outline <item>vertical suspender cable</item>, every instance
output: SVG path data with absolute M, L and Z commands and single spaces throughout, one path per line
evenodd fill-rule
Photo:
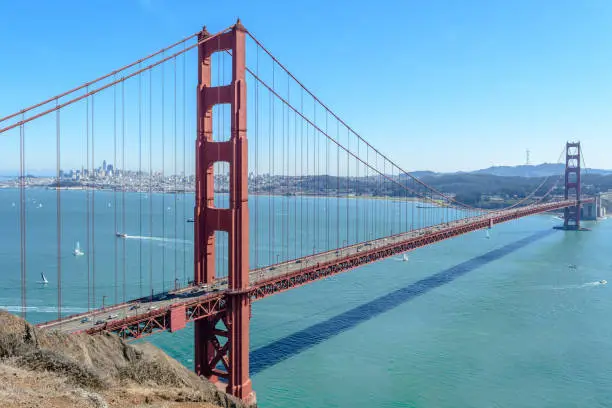
M 229 271 L 225 266 L 224 250 L 226 245 L 229 245 L 229 234 L 219 233 L 219 238 L 223 237 L 223 241 L 215 239 L 216 249 L 215 259 L 219 266 L 219 270 L 214 272 L 224 277 L 229 276 Z M 225 116 L 225 105 L 216 105 L 217 111 L 216 115 L 213 114 L 213 118 L 216 119 L 217 131 L 213 132 L 215 141 L 219 142 L 224 139 L 223 128 Z M 223 67 L 224 57 L 222 54 L 218 53 L 216 66 L 217 68 L 217 74 L 216 83 L 218 98 L 220 94 L 220 86 L 224 85 L 224 65 Z M 223 177 L 225 168 L 224 163 L 217 161 L 214 165 L 214 171 L 213 190 L 217 192 L 220 188 L 220 183 L 217 183 L 217 177 Z M 219 201 L 225 200 L 224 196 L 219 195 L 217 199 Z M 217 47 L 220 48 L 220 38 L 216 39 L 218 43 Z M 230 205 L 231 200 L 228 196 L 228 208 Z
M 281 186 L 281 191 L 279 191 L 280 209 L 280 241 L 279 250 L 276 256 L 275 262 L 278 263 L 280 254 L 281 261 L 284 257 L 285 235 L 285 226 L 286 218 L 284 213 L 285 207 L 285 199 L 282 188 L 287 179 L 284 178 L 285 156 L 285 108 L 281 103 L 281 117 L 280 142 L 281 146 L 280 159 L 279 185 Z
M 312 157 L 313 161 L 313 168 L 314 186 L 315 192 L 313 202 L 313 216 L 312 218 L 314 226 L 314 240 L 313 245 L 316 246 L 319 242 L 319 218 L 317 212 L 319 205 L 318 194 L 319 196 L 319 179 L 320 177 L 318 169 L 318 161 L 319 157 L 318 146 L 318 137 L 316 126 L 316 102 L 313 98 L 313 123 L 315 126 L 313 126 L 313 153 Z M 313 255 L 315 251 L 313 248 Z
M 340 146 L 338 143 L 337 148 L 336 161 L 337 165 L 336 182 L 337 180 L 336 191 L 336 202 L 337 206 L 336 225 L 336 248 L 340 248 Z M 339 140 L 339 122 L 337 122 L 336 140 Z
M 324 206 L 326 214 L 326 250 L 331 250 L 330 243 L 329 212 L 328 204 L 329 202 L 329 180 L 330 176 L 329 165 L 329 149 L 330 143 L 329 138 L 326 138 L 326 163 L 325 167 L 326 189 L 326 193 L 324 198 L 325 202 Z M 328 135 L 328 113 L 326 110 L 325 117 L 325 131 Z
M 90 243 L 91 241 L 90 218 L 90 196 L 91 172 L 89 168 L 89 100 L 89 96 L 86 100 L 86 166 L 87 174 L 86 197 L 86 224 L 87 222 L 86 230 L 87 236 L 86 240 L 87 254 L 87 276 L 88 312 L 91 308 L 91 286 L 90 282 L 91 276 L 91 247 Z M 88 92 L 88 88 L 87 86 L 86 92 Z
M 143 194 L 142 181 L 142 74 L 138 74 L 138 141 L 139 148 L 138 153 L 138 179 L 139 185 L 138 190 L 139 200 L 138 223 L 139 235 L 141 238 L 143 233 L 142 228 L 142 198 Z M 142 274 L 143 270 L 142 263 L 142 244 L 143 240 L 139 238 L 139 297 L 143 297 L 142 288 L 143 281 Z
M 373 201 L 370 197 L 367 202 L 366 214 L 366 224 L 365 222 L 366 235 L 365 239 L 369 242 L 372 238 L 371 236 L 372 232 L 372 229 L 370 224 L 371 220 L 370 219 L 372 215 L 372 207 Z M 365 168 L 365 181 L 369 183 L 369 172 L 370 174 L 369 167 L 370 163 L 369 158 L 369 147 L 366 143 L 366 162 L 368 166 L 364 166 Z
M 151 298 L 150 299 L 152 302 L 153 286 L 153 239 L 152 241 L 153 233 L 153 191 L 152 186 L 153 172 L 152 163 L 153 151 L 152 122 L 153 118 L 152 113 L 152 92 L 153 94 L 152 70 L 149 70 L 149 144 L 149 190 L 148 194 L 149 206 L 149 276 L 149 290 Z
M 294 149 L 294 183 L 297 183 L 297 174 L 298 176 L 297 167 L 298 143 L 297 144 L 298 124 L 297 115 L 294 111 L 294 131 L 293 135 Z M 294 195 L 294 254 L 294 258 L 299 258 L 300 256 L 298 252 L 297 227 L 298 223 L 297 218 L 297 196 Z M 294 184 L 294 190 L 297 190 L 297 188 Z
M 91 230 L 92 238 L 92 300 L 95 308 L 96 297 L 95 296 L 96 283 L 95 274 L 96 270 L 95 255 L 95 188 L 92 189 L 91 212 L 91 217 L 92 226 Z M 95 116 L 95 97 L 93 94 L 91 97 L 91 128 L 92 150 L 92 157 L 91 159 L 92 171 L 95 176 L 95 122 L 94 124 Z
M 56 112 L 56 162 L 57 166 L 56 171 L 57 182 L 56 195 L 56 223 L 57 245 L 57 292 L 58 314 L 58 319 L 61 319 L 62 294 L 61 265 L 61 206 L 60 163 L 60 112 L 59 108 Z M 56 98 L 56 106 L 60 103 Z
M 258 161 L 259 155 L 259 81 L 255 81 L 255 172 L 254 170 L 255 178 L 255 191 L 259 193 L 259 165 Z M 254 237 L 255 251 L 255 268 L 259 268 L 259 210 L 257 206 L 260 200 L 258 195 L 254 197 L 255 206 L 255 232 Z M 255 45 L 255 71 L 259 78 L 259 46 Z
M 217 130 L 214 134 L 214 139 L 218 142 L 222 140 L 224 136 L 222 132 L 222 128 L 224 119 L 224 113 L 225 109 L 224 105 L 217 105 L 217 118 L 213 113 L 213 119 L 216 119 Z M 222 276 L 225 277 L 228 271 L 225 267 L 224 256 L 223 257 L 225 242 L 215 241 L 215 249 L 216 251 L 215 258 L 219 265 L 222 272 Z M 220 54 L 216 54 L 217 60 L 217 76 L 216 81 L 217 94 L 218 101 L 220 98 L 220 87 L 224 84 L 221 78 L 223 74 L 222 67 L 223 55 L 219 53 Z M 213 190 L 217 190 L 219 187 L 216 182 L 217 175 L 222 175 L 223 171 L 222 163 L 217 162 L 213 164 L 214 171 Z M 228 241 L 229 239 L 229 235 L 222 234 L 217 235 L 222 236 Z M 220 40 L 218 37 L 217 42 L 218 42 L 217 47 L 220 48 Z M 215 205 L 220 205 L 219 203 L 215 203 Z M 215 271 L 215 275 L 219 272 Z
M 177 181 L 178 183 L 177 174 L 177 75 L 176 56 L 173 60 L 174 86 L 174 144 L 174 172 L 173 176 L 174 180 L 174 236 L 175 241 L 174 248 L 174 274 L 175 282 L 174 280 L 175 287 L 178 280 L 177 270 L 178 266 L 177 253 L 178 246 L 176 242 L 178 235 L 177 227 L 178 221 L 177 217 L 178 209 L 177 202 L 178 188 Z
M 183 214 L 185 219 L 187 211 L 187 197 L 186 192 L 187 186 L 186 163 L 186 97 L 186 59 L 185 52 L 183 52 L 183 68 L 182 79 L 183 89 L 182 96 L 183 98 L 182 105 L 183 127 L 182 125 L 183 137 L 183 173 L 182 177 L 183 181 Z M 186 260 L 186 233 L 187 227 L 183 219 L 183 283 L 187 285 L 186 278 L 186 271 L 187 267 Z M 185 50 L 186 46 L 183 42 L 183 49 Z
M 222 251 L 222 255 L 223 269 L 229 278 L 229 234 L 226 234 L 225 242 L 223 246 L 221 247 Z M 222 116 L 221 125 L 221 131 L 220 135 L 222 140 L 226 140 L 225 135 L 225 115 L 228 111 L 229 106 L 225 105 L 221 105 L 221 112 Z M 222 82 L 220 85 L 225 85 L 225 66 L 226 54 L 219 53 L 221 60 L 221 68 L 222 76 L 221 74 Z M 228 174 L 229 168 L 225 169 L 225 164 L 222 163 L 226 175 Z M 230 205 L 230 198 L 228 195 L 228 208 Z M 230 139 L 231 137 L 231 128 L 230 130 Z
M 114 151 L 113 155 L 114 171 L 114 178 L 117 179 L 119 168 L 117 161 L 117 96 L 116 94 L 117 86 L 113 86 L 113 141 Z M 114 241 L 114 304 L 118 303 L 118 247 L 119 243 L 116 238 Z M 114 205 L 113 203 L 114 223 L 114 230 L 116 234 L 119 230 L 118 227 L 117 204 L 117 185 L 115 184 L 113 191 Z
M 166 222 L 165 189 L 165 62 L 161 66 L 161 135 L 162 157 L 161 177 L 162 209 L 162 243 L 163 241 L 162 250 L 162 292 L 165 292 L 166 250 L 165 241 L 166 233 L 165 220 Z
M 126 212 L 125 205 L 126 197 L 125 193 L 126 187 L 125 183 L 127 170 L 127 166 L 125 162 L 125 132 L 126 128 L 125 107 L 125 81 L 121 82 L 122 114 L 122 178 L 122 221 L 121 221 L 123 232 L 126 233 Z M 122 238 L 122 281 L 123 285 L 122 290 L 122 302 L 126 302 L 126 240 Z
M 26 251 L 27 247 L 26 232 L 26 196 L 25 187 L 26 183 L 25 160 L 25 125 L 23 124 L 19 126 L 20 134 L 20 171 L 19 182 L 20 204 L 20 217 L 19 221 L 20 225 L 20 235 L 21 243 L 20 247 L 21 291 L 21 309 L 22 319 L 26 318 L 27 295 L 26 276 Z M 22 121 L 24 116 L 22 113 Z
M 272 150 L 270 155 L 272 162 L 272 166 L 271 173 L 276 179 L 275 168 L 275 132 L 276 128 L 275 117 L 275 100 L 274 95 L 271 95 L 272 103 L 272 130 L 271 134 L 272 140 Z M 275 221 L 276 215 L 275 205 L 276 197 L 272 197 L 271 205 L 272 205 L 271 221 L 271 225 L 272 245 L 270 248 L 270 263 L 273 264 L 274 262 L 274 248 L 276 245 L 275 236 L 275 232 L 276 225 Z M 274 91 L 276 91 L 275 76 L 275 65 L 273 62 L 272 67 L 272 87 Z
M 287 192 L 289 184 L 288 179 L 289 174 L 288 170 L 289 164 L 289 147 L 288 140 L 289 118 L 289 109 L 287 105 L 285 115 L 285 109 L 283 109 L 283 164 L 284 176 L 285 192 Z M 283 243 L 283 249 L 284 253 L 283 260 L 284 261 L 289 259 L 288 254 L 289 241 L 288 237 L 289 233 L 289 203 L 287 195 L 285 193 L 283 201 L 283 217 L 285 232 L 284 231 L 285 240 Z M 288 99 L 290 96 L 289 77 L 287 77 L 287 89 Z M 285 120 L 286 118 L 287 126 L 285 130 Z
M 259 122 L 259 81 L 255 81 L 255 135 L 255 166 L 254 170 L 255 180 L 255 191 L 259 194 L 259 184 L 258 164 Z M 254 209 L 255 213 L 254 220 L 254 226 L 255 230 L 254 237 L 254 243 L 255 251 L 254 255 L 255 261 L 255 268 L 259 268 L 259 253 L 260 249 L 259 244 L 259 239 L 260 231 L 259 233 L 258 215 L 259 211 L 258 204 L 260 200 L 258 195 L 254 197 Z M 259 46 L 256 46 L 256 72 L 259 77 Z
M 303 158 L 303 143 L 304 125 L 304 121 L 302 117 L 301 121 L 300 134 L 300 249 L 301 251 L 300 256 L 306 255 L 305 254 L 303 242 L 304 232 L 304 204 L 304 198 L 303 177 L 304 173 Z M 303 114 L 303 90 L 302 88 L 300 96 L 301 101 L 300 104 L 300 114 Z
M 359 212 L 359 203 L 360 199 L 359 190 L 359 161 L 355 160 L 356 165 L 355 170 L 356 168 L 355 181 L 355 192 L 354 190 L 355 198 L 355 204 L 356 208 L 355 213 L 356 213 L 355 224 L 355 228 L 356 234 L 355 233 L 356 240 L 355 238 L 355 243 L 360 242 L 359 231 L 359 219 L 361 218 Z M 359 148 L 359 141 L 357 138 L 357 157 L 360 157 Z
M 268 185 L 266 186 L 268 191 L 268 224 L 269 222 L 268 231 L 268 252 L 267 256 L 268 260 L 268 264 L 272 264 L 272 240 L 273 232 L 272 228 L 273 224 L 272 203 L 272 180 L 273 174 L 271 169 L 272 169 L 272 125 L 271 115 L 272 111 L 272 93 L 268 92 L 268 107 L 269 111 L 268 124 L 268 172 L 269 176 L 267 181 Z
M 346 245 L 350 244 L 350 222 L 349 218 L 350 208 L 349 194 L 350 168 L 350 156 L 348 152 L 350 151 L 350 141 L 349 134 L 347 129 L 347 164 L 346 187 L 346 225 L 347 223 L 346 230 Z

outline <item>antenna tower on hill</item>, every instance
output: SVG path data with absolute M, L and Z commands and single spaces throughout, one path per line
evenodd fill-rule
M 528 149 L 526 149 L 526 159 L 525 163 L 526 165 L 530 165 L 531 164 L 530 159 L 530 150 Z

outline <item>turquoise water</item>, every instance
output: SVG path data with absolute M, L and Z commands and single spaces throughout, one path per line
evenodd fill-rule
M 609 255 L 612 226 L 610 221 L 589 224 L 593 231 L 576 233 L 551 230 L 559 221 L 545 214 L 494 227 L 488 240 L 481 231 L 414 251 L 407 262 L 390 259 L 254 303 L 251 325 L 251 356 L 252 378 L 260 407 L 308 406 L 315 407 L 612 407 L 612 350 L 609 346 L 612 335 L 609 317 L 612 313 L 611 286 L 598 284 L 602 278 L 612 282 L 612 259 Z M 28 298 L 50 311 L 33 310 L 28 316 L 31 320 L 52 318 L 55 293 L 52 276 L 55 263 L 55 221 L 49 234 L 32 238 L 31 282 L 37 281 L 36 268 L 48 267 L 51 283 L 48 288 L 29 288 Z M 0 244 L 3 268 L 0 305 L 19 306 L 19 258 L 18 235 L 3 235 Z M 177 241 L 150 241 L 128 239 L 127 262 L 130 266 L 141 242 L 152 246 L 155 257 L 166 248 L 166 286 L 174 282 L 174 253 L 179 264 L 191 255 L 189 247 Z M 62 267 L 65 306 L 82 307 L 87 290 L 76 285 L 86 261 L 67 255 Z M 165 333 L 148 339 L 191 368 L 193 332 L 190 328 L 173 334 Z M 96 245 L 108 245 L 108 250 L 96 249 L 101 292 L 112 292 L 114 241 L 112 237 L 96 237 Z M 0 192 L 0 219 L 3 226 L 15 228 L 9 192 Z M 86 235 L 65 224 L 63 232 L 73 240 Z M 138 271 L 127 268 L 128 283 L 134 282 L 138 292 Z M 40 190 L 42 200 L 51 201 L 55 193 Z M 161 267 L 153 271 L 157 286 L 161 286 Z M 176 239 L 172 223 L 165 237 Z M 80 206 L 82 192 L 73 192 Z M 70 252 L 73 242 L 66 242 L 66 250 Z M 260 258 L 270 251 L 263 248 Z

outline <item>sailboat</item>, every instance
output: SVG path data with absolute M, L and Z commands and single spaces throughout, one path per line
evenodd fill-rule
M 46 277 L 42 271 L 41 274 L 41 281 L 38 281 L 37 283 L 45 285 L 48 284 L 48 281 Z
M 80 249 L 80 245 L 78 240 L 73 251 L 73 255 L 76 256 L 80 256 L 84 255 L 84 252 Z
M 486 231 L 486 239 L 490 239 L 490 234 L 488 228 Z
M 403 262 L 407 262 L 409 259 L 408 255 L 405 253 L 404 252 L 402 260 Z

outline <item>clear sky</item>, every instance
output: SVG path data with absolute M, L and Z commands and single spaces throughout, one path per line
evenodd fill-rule
M 59 1 L 2 1 L 0 19 L 0 117 L 135 60 L 207 25 L 211 33 L 228 26 L 238 17 L 303 82 L 357 131 L 406 169 L 444 171 L 469 170 L 491 166 L 523 164 L 527 147 L 534 163 L 555 162 L 565 140 L 581 139 L 588 167 L 612 168 L 612 102 L 612 1 L 519 0 L 507 1 L 443 1 L 355 0 L 257 1 L 99 0 Z

